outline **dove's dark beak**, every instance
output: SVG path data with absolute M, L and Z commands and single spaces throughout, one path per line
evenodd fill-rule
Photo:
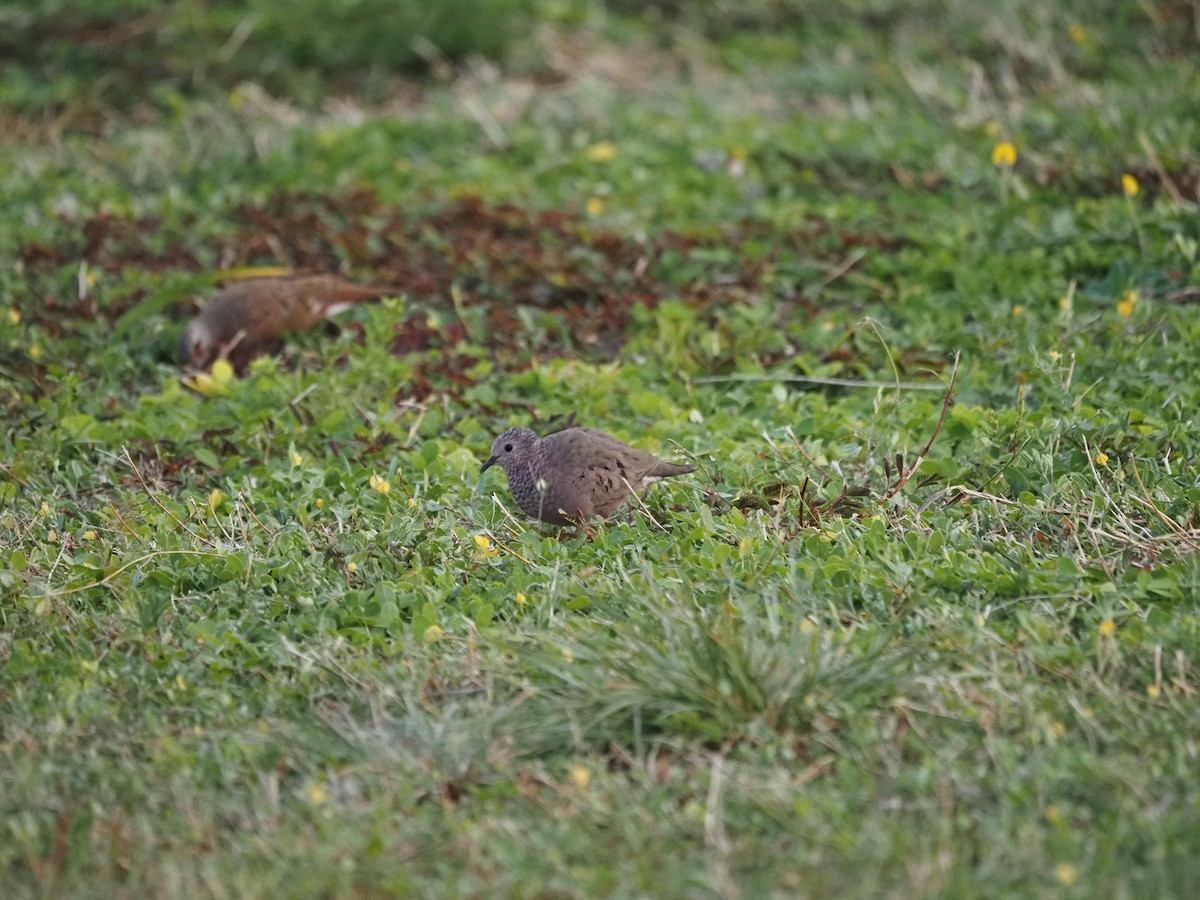
M 498 461 L 498 457 L 496 455 L 492 455 L 483 463 L 480 469 L 481 474 Z

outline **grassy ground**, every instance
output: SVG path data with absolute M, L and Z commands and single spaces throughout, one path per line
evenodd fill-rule
M 9 10 L 0 162 L 0 394 L 0 875 L 10 896 L 1190 896 L 1200 876 L 1198 606 L 1200 345 L 1196 7 L 1180 2 L 1046 5 L 1012 0 L 987 13 L 968 0 L 744 5 L 512 3 L 473 30 L 371 32 L 370 52 L 347 59 L 364 21 L 351 15 L 303 30 L 313 5 L 295 1 L 295 18 L 238 17 L 227 4 L 184 4 L 140 19 L 72 17 L 69 2 Z M 181 385 L 173 342 L 218 269 L 267 264 L 404 285 L 406 296 L 354 311 L 209 397 Z M 516 422 L 549 430 L 568 415 L 699 467 L 696 476 L 657 487 L 640 510 L 579 539 L 514 518 L 501 475 L 477 473 L 493 434 Z

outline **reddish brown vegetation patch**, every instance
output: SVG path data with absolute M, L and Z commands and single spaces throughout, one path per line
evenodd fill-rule
M 709 248 L 742 239 L 752 226 L 742 225 L 743 235 L 703 239 L 666 232 L 645 243 L 590 227 L 576 216 L 559 211 L 536 211 L 509 204 L 493 206 L 471 197 L 417 219 L 396 208 L 379 206 L 369 192 L 339 199 L 279 195 L 263 207 L 241 209 L 246 230 L 230 247 L 233 265 L 284 264 L 301 269 L 332 269 L 344 264 L 375 282 L 398 285 L 422 305 L 449 308 L 454 290 L 464 307 L 487 306 L 490 339 L 510 338 L 519 328 L 515 310 L 523 305 L 556 312 L 561 325 L 561 343 L 609 354 L 620 346 L 633 306 L 652 307 L 666 297 L 679 297 L 700 307 L 759 289 L 763 262 L 724 275 L 719 289 L 702 274 L 682 285 L 667 281 L 660 264 L 666 254 L 685 264 L 696 247 Z M 427 347 L 415 322 L 400 329 L 393 350 L 400 353 Z
M 711 235 L 687 235 L 666 231 L 641 241 L 596 228 L 574 214 L 487 203 L 470 197 L 421 216 L 379 202 L 371 191 L 341 196 L 282 192 L 261 205 L 244 205 L 233 212 L 230 232 L 200 245 L 188 222 L 176 223 L 168 231 L 158 219 L 98 215 L 70 229 L 66 238 L 55 245 L 29 244 L 19 252 L 26 271 L 38 283 L 63 289 L 68 274 L 84 262 L 91 271 L 161 273 L 202 271 L 218 259 L 222 267 L 279 266 L 310 272 L 342 271 L 353 279 L 397 286 L 423 309 L 485 309 L 486 329 L 469 336 L 456 317 L 442 316 L 453 324 L 433 329 L 421 313 L 397 322 L 390 351 L 398 355 L 437 349 L 445 364 L 441 376 L 457 376 L 477 360 L 460 354 L 463 342 L 480 346 L 511 368 L 530 354 L 609 357 L 621 347 L 635 307 L 653 308 L 667 298 L 679 298 L 715 324 L 722 308 L 759 301 L 766 290 L 781 291 L 780 268 L 796 271 L 798 263 L 822 254 L 841 260 L 849 247 L 886 245 L 883 237 L 836 232 L 827 221 L 813 216 L 800 233 L 782 234 L 763 222 L 740 222 Z M 58 302 L 48 291 L 32 314 L 57 336 L 97 317 L 112 322 L 141 303 L 156 303 L 143 287 L 131 287 L 127 278 L 109 277 L 86 302 Z M 816 310 L 797 284 L 788 297 L 789 315 L 811 315 Z M 520 320 L 523 306 L 538 319 L 536 341 Z M 513 347 L 518 333 L 527 341 L 522 348 Z M 742 253 L 742 245 L 754 245 L 755 253 Z M 440 369 L 432 358 L 421 366 Z

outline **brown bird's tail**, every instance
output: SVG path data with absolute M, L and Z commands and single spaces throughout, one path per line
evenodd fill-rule
M 680 464 L 663 461 L 659 461 L 654 468 L 647 473 L 647 477 L 656 478 L 663 478 L 676 476 L 690 473 L 694 471 L 696 467 L 692 464 Z
M 314 277 L 314 295 L 323 308 L 323 317 L 328 318 L 339 314 L 358 302 L 373 301 L 389 296 L 398 296 L 403 293 L 399 289 L 388 286 L 355 284 L 330 276 L 320 278 L 319 283 Z

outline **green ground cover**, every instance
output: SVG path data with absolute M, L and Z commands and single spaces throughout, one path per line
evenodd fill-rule
M 456 16 L 420 19 L 422 4 L 226 4 L 43 3 L 0 11 L 0 408 L 0 872 L 8 896 L 1190 896 L 1200 878 L 1200 606 L 1200 311 L 1199 15 L 1194 4 L 861 0 L 847 4 L 455 3 Z M 358 308 L 207 395 L 185 387 L 173 351 L 182 326 L 221 269 L 278 265 L 403 286 L 403 296 Z M 569 417 L 699 467 L 695 475 L 656 487 L 639 510 L 577 537 L 516 517 L 500 473 L 477 474 L 493 436 L 513 423 L 549 430 Z

